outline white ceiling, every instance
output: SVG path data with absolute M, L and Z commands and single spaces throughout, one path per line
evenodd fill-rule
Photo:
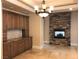
M 72 12 L 73 11 L 74 11 L 78 9 L 77 4 L 77 0 L 44 0 L 46 1 L 46 5 L 49 6 L 54 6 L 54 9 L 56 10 L 60 10 L 63 11 L 61 10 L 65 11 L 64 10 L 68 11 L 68 8 L 73 8 Z M 42 2 L 42 0 L 5 0 L 6 2 L 7 4 L 7 2 L 11 4 L 13 4 L 17 6 L 21 7 L 31 12 L 34 12 L 34 9 L 33 8 L 35 5 L 40 6 L 40 5 Z M 9 6 L 9 5 L 8 4 L 8 6 Z
M 77 3 L 77 0 L 45 0 L 47 5 L 47 6 L 51 6 L 52 5 L 53 6 L 64 5 Z M 17 1 L 21 1 L 32 6 L 37 5 L 39 6 L 41 4 L 42 0 L 19 0 Z
M 77 0 L 45 0 L 46 2 L 47 7 L 50 6 L 54 6 L 54 10 L 62 10 L 60 11 L 64 10 L 69 11 L 66 9 L 71 8 L 73 8 L 73 10 L 77 10 Z M 40 6 L 42 2 L 42 0 L 17 0 L 27 5 L 31 8 L 34 8 L 35 5 Z

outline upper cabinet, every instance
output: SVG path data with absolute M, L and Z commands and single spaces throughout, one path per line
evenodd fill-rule
M 24 35 L 28 37 L 29 35 L 29 16 L 26 16 L 18 14 L 8 11 L 3 10 L 3 40 L 6 41 L 7 37 L 7 31 L 9 30 L 18 29 L 26 31 L 24 33 L 26 34 Z
M 29 25 L 29 17 L 27 16 L 25 16 L 14 13 L 6 11 L 3 11 L 3 22 L 6 24 L 3 24 L 4 29 L 6 29 L 7 26 L 7 29 L 27 29 L 28 31 Z

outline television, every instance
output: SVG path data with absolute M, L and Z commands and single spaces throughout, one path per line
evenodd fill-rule
M 65 38 L 65 30 L 63 29 L 58 29 L 54 30 L 54 38 Z

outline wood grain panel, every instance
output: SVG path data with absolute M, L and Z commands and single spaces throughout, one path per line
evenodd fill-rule
M 5 35 L 2 35 L 4 36 L 2 37 L 7 39 L 7 35 L 5 31 L 9 30 L 10 29 L 24 29 L 26 33 L 25 35 L 26 37 L 29 36 L 29 20 L 28 16 L 21 15 L 11 12 L 3 10 L 3 30 L 6 30 L 2 32 L 5 32 Z M 5 40 L 5 39 L 4 38 L 4 40 Z
M 6 41 L 6 42 L 3 42 L 3 59 L 11 59 L 19 54 L 29 49 L 31 49 L 32 46 L 32 42 L 29 42 L 29 41 L 32 41 L 31 39 L 28 38 L 29 37 L 29 19 L 28 16 L 19 15 L 19 14 L 13 13 L 13 12 L 5 11 L 5 10 L 3 10 L 3 41 Z M 24 35 L 25 37 L 22 37 L 22 38 L 17 38 L 11 41 L 9 41 L 7 40 L 7 32 L 8 30 L 13 30 L 13 29 L 20 29 L 20 30 L 24 30 Z M 27 38 L 26 38 L 27 37 Z
M 10 42 L 6 42 L 4 43 L 3 44 L 3 59 L 10 59 L 11 55 L 10 54 Z

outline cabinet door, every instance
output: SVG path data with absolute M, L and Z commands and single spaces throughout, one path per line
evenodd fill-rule
M 24 41 L 25 40 L 19 39 L 17 41 L 13 41 L 11 45 L 11 49 L 12 57 L 14 57 L 23 52 L 24 52 L 24 44 L 25 46 Z
M 29 44 L 28 39 L 25 39 L 25 50 L 28 50 L 29 49 L 29 45 L 27 44 Z
M 25 31 L 26 29 L 25 34 L 27 38 L 29 35 L 29 21 L 28 17 L 25 17 L 24 15 L 23 23 Z
M 19 27 L 19 15 L 15 14 L 14 15 L 14 21 L 13 26 L 14 24 L 14 30 L 15 28 L 18 29 Z
M 13 14 L 9 13 L 7 15 L 7 29 L 11 29 L 12 27 L 12 15 Z
M 11 28 L 14 29 L 16 27 L 14 25 L 15 17 L 13 12 L 11 21 L 12 23 Z
M 19 54 L 18 51 L 19 53 L 18 48 L 18 43 L 20 42 L 16 41 L 13 41 L 11 44 L 11 53 L 12 57 L 14 57 Z
M 23 16 L 19 15 L 20 16 L 19 19 L 19 23 L 20 29 L 23 29 Z
M 25 41 L 25 47 L 26 51 L 27 49 L 31 49 L 32 47 L 32 39 L 26 38 Z
M 8 29 L 6 29 L 7 24 L 7 20 L 6 17 L 7 19 L 7 14 L 6 13 L 8 12 L 3 11 L 3 29 L 4 31 Z
M 24 27 L 26 30 L 30 30 L 28 29 L 29 27 L 29 17 L 24 17 Z
M 6 17 L 7 19 L 7 14 L 6 13 L 8 12 L 4 11 L 3 12 L 3 41 L 7 41 L 7 20 Z
M 18 48 L 19 54 L 23 52 L 24 52 L 24 44 L 25 46 L 24 41 L 25 43 L 24 39 L 20 39 L 18 44 Z
M 27 45 L 29 45 L 29 49 L 33 48 L 32 47 L 32 38 L 30 36 L 29 40 L 29 44 Z
M 10 59 L 11 57 L 10 51 L 11 53 L 10 48 L 10 42 L 4 42 L 3 45 L 3 59 Z

